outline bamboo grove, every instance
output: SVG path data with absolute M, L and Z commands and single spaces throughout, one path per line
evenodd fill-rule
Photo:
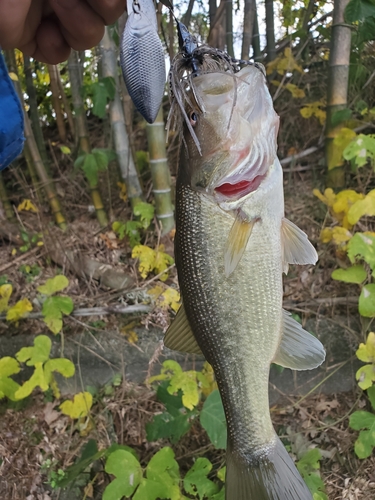
M 175 143 L 166 144 L 165 122 L 168 111 L 167 92 L 156 122 L 147 126 L 133 108 L 119 69 L 119 37 L 126 21 L 126 12 L 116 25 L 107 28 L 101 43 L 90 51 L 72 53 L 67 63 L 55 66 L 39 63 L 17 51 L 6 51 L 5 55 L 9 71 L 24 108 L 26 142 L 22 157 L 18 158 L 10 169 L 0 173 L 1 216 L 11 222 L 16 222 L 14 184 L 24 191 L 20 196 L 49 211 L 57 226 L 64 230 L 68 227 L 67 208 L 59 188 L 61 175 L 73 182 L 79 179 L 83 205 L 91 206 L 100 227 L 105 228 L 113 222 L 112 204 L 113 193 L 120 186 L 130 208 L 121 217 L 135 217 L 132 210 L 138 203 L 146 201 L 154 205 L 156 220 L 162 234 L 174 228 L 173 205 L 173 183 L 178 155 Z M 325 162 L 328 186 L 343 187 L 345 183 L 344 161 L 340 153 L 344 140 L 342 130 L 371 132 L 373 116 L 366 112 L 375 106 L 371 83 L 375 68 L 375 6 L 371 0 L 334 0 L 333 4 L 323 1 L 267 0 L 263 3 L 250 0 L 204 2 L 186 0 L 174 3 L 175 11 L 190 30 L 201 41 L 225 50 L 232 56 L 261 62 L 266 65 L 268 82 L 282 123 L 279 139 L 279 153 L 284 165 L 301 161 L 311 153 L 315 162 Z M 173 18 L 161 2 L 156 2 L 160 36 L 164 44 L 166 58 L 172 59 L 179 49 Z

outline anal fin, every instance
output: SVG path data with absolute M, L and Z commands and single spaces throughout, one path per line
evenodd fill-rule
M 183 304 L 181 304 L 176 316 L 166 332 L 164 339 L 164 345 L 170 349 L 182 352 L 197 354 L 203 354 L 196 340 L 189 324 Z
M 229 234 L 224 250 L 224 265 L 226 277 L 229 277 L 235 269 L 240 261 L 245 250 L 253 228 L 255 222 L 260 219 L 256 218 L 249 221 L 245 213 L 240 209 L 237 213 L 235 220 Z
M 296 370 L 304 370 L 313 369 L 322 364 L 325 359 L 325 351 L 323 346 L 319 340 L 311 334 L 304 330 L 300 324 L 291 317 L 291 314 L 283 309 L 283 336 L 277 353 L 273 361 L 278 364 L 284 367 Z
M 308 239 L 307 235 L 293 223 L 287 219 L 283 217 L 281 227 L 283 250 L 284 272 L 287 273 L 288 269 L 288 264 L 298 264 L 302 265 L 307 264 L 314 264 L 318 261 L 318 256 L 315 249 Z

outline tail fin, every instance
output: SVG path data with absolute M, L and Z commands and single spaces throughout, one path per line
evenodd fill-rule
M 312 495 L 306 485 L 296 468 L 293 462 L 279 438 L 273 444 L 259 456 L 251 456 L 247 459 L 234 451 L 229 442 L 227 450 L 226 495 L 226 500 L 312 500 Z

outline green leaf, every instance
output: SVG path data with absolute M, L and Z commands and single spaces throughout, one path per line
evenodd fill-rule
M 371 41 L 375 39 L 375 17 L 371 16 L 366 18 L 363 23 L 359 25 L 358 30 L 358 38 L 357 45 L 361 44 L 365 42 Z
M 27 381 L 16 391 L 15 396 L 16 399 L 19 400 L 23 399 L 30 395 L 36 387 L 40 387 L 42 391 L 46 391 L 49 387 L 50 380 L 46 379 L 42 363 L 36 363 L 34 372 L 28 381 Z
M 375 16 L 375 5 L 371 1 L 365 0 L 351 0 L 346 7 L 345 12 L 345 21 L 349 23 L 354 23 L 358 21 L 363 21 L 368 17 Z
M 139 202 L 134 206 L 133 211 L 135 216 L 139 216 L 143 227 L 145 229 L 147 229 L 153 219 L 155 211 L 154 206 L 148 203 L 143 202 Z
M 375 190 L 371 190 L 364 198 L 359 200 L 355 201 L 349 209 L 347 216 L 348 222 L 352 225 L 356 224 L 360 218 L 366 215 L 369 216 L 375 216 Z
M 107 170 L 108 164 L 108 157 L 105 151 L 101 149 L 97 148 L 92 150 L 92 154 L 94 155 L 96 162 L 98 170 L 103 171 Z
M 151 479 L 142 479 L 140 484 L 138 488 L 133 497 L 133 500 L 150 500 L 169 499 L 171 498 L 165 490 L 165 486 L 162 483 L 150 480 Z M 107 500 L 104 497 L 103 496 L 103 500 Z M 180 500 L 178 496 L 176 500 Z M 108 499 L 109 500 L 113 499 Z
M 316 470 L 320 468 L 320 463 L 319 463 L 322 458 L 320 450 L 316 448 L 312 448 L 314 449 L 309 449 L 297 463 L 297 467 L 301 474 L 304 472 L 308 472 L 312 469 Z
M 191 426 L 190 418 L 197 414 L 193 412 L 182 413 L 178 416 L 174 416 L 167 412 L 162 413 L 154 416 L 152 422 L 146 424 L 146 435 L 148 441 L 155 441 L 159 439 L 169 439 L 173 444 L 178 442 L 181 438 L 184 435 L 188 432 Z
M 356 166 L 361 167 L 365 165 L 368 161 L 368 157 L 371 161 L 375 160 L 375 136 L 370 134 L 368 135 L 360 134 L 347 145 L 343 151 L 343 155 L 344 159 L 349 160 L 354 160 Z
M 373 426 L 375 426 L 375 414 L 365 411 L 355 411 L 350 417 L 349 421 L 349 425 L 353 430 L 369 429 Z
M 36 366 L 37 363 L 43 363 L 49 359 L 50 352 L 51 348 L 51 341 L 48 336 L 42 335 L 38 335 L 34 340 L 34 347 L 25 347 L 16 353 L 16 357 L 19 362 L 25 362 L 29 360 L 26 364 L 29 366 Z
M 375 430 L 366 430 L 364 431 L 360 431 L 358 438 L 355 443 L 354 449 L 356 454 L 360 459 L 364 459 L 369 457 L 372 453 L 373 449 L 375 445 Z
M 183 482 L 185 491 L 188 493 L 197 496 L 201 500 L 205 498 L 212 498 L 210 497 L 218 492 L 219 488 L 217 484 L 216 484 L 207 477 L 212 468 L 211 462 L 206 458 L 198 458 L 186 475 Z
M 75 372 L 75 367 L 73 363 L 69 359 L 63 358 L 54 358 L 50 359 L 45 363 L 44 368 L 47 378 L 50 378 L 50 374 L 53 372 L 57 372 L 66 378 L 72 377 Z
M 115 96 L 116 90 L 116 86 L 115 81 L 113 77 L 108 76 L 100 79 L 100 82 L 104 84 L 105 87 L 107 92 L 107 96 L 108 96 L 110 100 L 113 100 Z
M 354 264 L 357 258 L 362 258 L 371 268 L 374 272 L 375 266 L 375 237 L 368 234 L 356 233 L 350 240 L 348 244 L 348 256 L 351 262 Z
M 71 151 L 69 147 L 63 145 L 59 147 L 61 148 L 60 149 L 63 154 L 67 155 L 71 154 Z
M 352 112 L 350 109 L 346 108 L 334 112 L 331 119 L 332 126 L 335 127 L 348 120 L 351 118 Z
M 367 390 L 367 394 L 368 396 L 373 409 L 375 410 L 375 385 L 373 385 Z
M 1 399 L 5 397 L 13 401 L 17 401 L 15 394 L 18 390 L 20 387 L 20 385 L 10 378 L 6 376 L 0 375 L 0 399 Z
M 106 116 L 106 110 L 108 95 L 107 87 L 103 81 L 100 81 L 92 83 L 91 88 L 93 104 L 92 113 L 102 119 Z
M 367 279 L 367 273 L 365 269 L 364 269 L 362 265 L 356 265 L 346 269 L 337 269 L 332 272 L 331 277 L 335 280 L 342 281 L 348 283 L 353 283 L 360 284 Z
M 0 376 L 5 377 L 7 377 L 11 375 L 19 373 L 20 369 L 19 363 L 18 363 L 16 359 L 8 356 L 1 358 L 0 359 Z
M 225 415 L 219 391 L 215 389 L 207 398 L 203 406 L 200 416 L 200 421 L 203 427 L 206 431 L 211 441 L 215 447 L 224 449 L 226 448 L 227 434 Z
M 175 457 L 174 451 L 169 447 L 165 447 L 160 450 L 153 456 L 148 464 L 146 471 L 147 478 L 157 481 L 158 479 L 163 473 L 167 472 L 175 484 L 178 484 L 180 479 L 179 467 Z
M 93 188 L 97 187 L 98 181 L 98 171 L 99 169 L 94 154 L 90 153 L 91 154 L 86 154 L 84 160 L 82 167 L 91 188 Z
M 368 284 L 363 287 L 359 299 L 359 312 L 362 316 L 367 317 L 375 317 L 375 284 Z
M 361 389 L 366 390 L 370 388 L 375 380 L 375 365 L 371 364 L 369 364 L 359 368 L 359 369 L 356 373 L 356 379 L 358 380 L 358 384 Z
M 43 302 L 42 312 L 44 319 L 44 321 L 49 329 L 55 334 L 59 333 L 63 327 L 62 318 L 63 314 L 68 315 L 73 311 L 74 305 L 72 299 L 69 297 L 57 296 L 52 297 L 48 297 L 44 303 Z
M 65 289 L 69 284 L 69 280 L 63 275 L 58 275 L 53 278 L 47 280 L 45 284 L 38 287 L 37 290 L 41 293 L 45 295 L 50 296 Z
M 107 473 L 115 475 L 116 477 L 106 488 L 103 494 L 103 500 L 120 500 L 124 497 L 130 497 L 134 492 L 141 481 L 143 473 L 142 474 L 142 469 L 138 461 L 134 456 L 134 455 L 124 450 L 118 450 L 110 454 L 106 462 L 105 469 Z

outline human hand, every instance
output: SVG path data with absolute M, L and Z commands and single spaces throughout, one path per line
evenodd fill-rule
M 42 62 L 56 64 L 65 60 L 69 57 L 71 48 L 78 50 L 88 49 L 98 44 L 104 33 L 104 26 L 114 23 L 125 10 L 126 0 L 0 0 L 0 46 L 4 49 L 18 48 L 26 54 Z

